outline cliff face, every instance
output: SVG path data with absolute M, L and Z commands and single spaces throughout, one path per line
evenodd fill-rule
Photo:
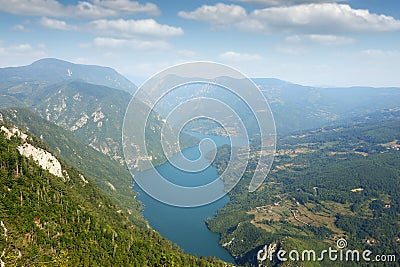
M 44 169 L 49 171 L 52 174 L 58 177 L 62 178 L 64 177 L 62 171 L 61 165 L 57 158 L 50 153 L 40 148 L 37 148 L 32 145 L 28 143 L 24 143 L 24 144 L 17 147 L 18 150 L 20 154 L 26 157 L 32 157 L 32 158 L 38 165 Z

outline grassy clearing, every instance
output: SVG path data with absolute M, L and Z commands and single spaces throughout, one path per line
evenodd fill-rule
M 335 222 L 336 218 L 332 214 L 353 215 L 355 214 L 350 210 L 350 204 L 342 204 L 334 202 L 326 201 L 321 204 L 307 203 L 306 205 L 296 204 L 291 201 L 286 200 L 278 205 L 270 205 L 258 207 L 246 213 L 253 215 L 254 219 L 250 222 L 256 226 L 263 229 L 268 232 L 273 233 L 287 231 L 293 234 L 295 233 L 299 235 L 307 235 L 308 233 L 299 229 L 299 227 L 309 224 L 310 226 L 325 227 L 338 234 L 342 233 L 344 231 L 336 227 Z M 296 219 L 293 213 L 295 213 Z

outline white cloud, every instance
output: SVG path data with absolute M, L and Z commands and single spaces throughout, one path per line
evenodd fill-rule
M 390 50 L 372 49 L 366 49 L 368 50 L 363 50 L 360 52 L 364 55 L 366 55 L 372 57 L 390 57 L 388 58 L 399 57 L 400 55 L 400 50 Z
M 301 46 L 284 45 L 280 44 L 275 46 L 276 51 L 283 54 L 294 56 L 304 55 L 304 54 L 308 53 L 308 51 L 307 47 Z
M 52 15 L 56 16 L 60 14 L 64 6 L 58 2 L 54 0 L 0 0 L 0 10 L 6 12 L 14 14 L 22 15 L 47 16 Z
M 93 0 L 93 2 L 97 5 L 112 9 L 113 10 L 117 10 L 123 12 L 132 13 L 136 13 L 140 12 L 142 13 L 146 13 L 150 15 L 159 15 L 160 11 L 156 4 L 150 3 L 141 4 L 138 2 L 126 0 Z
M 133 47 L 139 49 L 165 49 L 170 45 L 162 39 L 177 36 L 184 34 L 182 28 L 161 24 L 152 19 L 136 20 L 126 20 L 122 19 L 114 20 L 105 20 L 107 19 L 95 20 L 79 26 L 71 25 L 64 21 L 43 17 L 40 21 L 40 23 L 43 27 L 60 30 L 72 30 L 90 33 L 96 36 L 92 44 L 84 43 L 79 45 L 82 48 L 88 48 L 93 46 L 100 47 L 116 48 L 119 47 Z
M 13 53 L 22 53 L 31 52 L 33 49 L 31 45 L 29 44 L 20 44 L 18 45 L 14 45 L 7 48 L 6 49 L 8 52 Z
M 219 55 L 219 58 L 222 60 L 234 62 L 251 61 L 261 60 L 262 58 L 260 55 L 256 54 L 254 54 L 240 53 L 232 51 L 228 51 Z
M 73 17 L 96 18 L 115 17 L 124 14 L 134 14 L 142 12 L 153 15 L 159 13 L 158 7 L 152 3 L 140 4 L 139 2 L 126 0 L 114 0 L 116 1 L 106 0 L 80 1 L 75 5 L 65 5 L 56 0 L 0 0 L 0 11 L 2 11 L 18 15 L 33 16 L 64 17 Z
M 126 48 L 136 50 L 145 50 L 160 49 L 164 49 L 169 48 L 169 44 L 166 42 L 157 40 L 157 41 L 135 40 L 120 39 L 112 38 L 108 38 L 98 37 L 93 40 L 93 42 L 94 46 L 102 48 L 109 48 L 113 49 L 122 48 Z
M 301 4 L 320 3 L 329 3 L 344 2 L 348 0 L 232 0 L 230 1 L 237 2 L 248 3 L 255 4 L 271 6 L 282 6 L 297 5 Z
M 186 12 L 182 11 L 177 14 L 183 18 L 196 20 L 203 21 L 207 22 L 216 27 L 226 27 L 239 22 L 240 21 L 246 19 L 247 15 L 246 11 L 243 7 L 236 5 L 230 5 L 219 3 L 214 6 L 204 5 L 200 7 L 194 11 L 190 12 Z
M 12 28 L 12 30 L 17 31 L 27 31 L 27 30 L 24 25 L 18 24 L 16 26 L 15 24 Z
M 91 21 L 88 23 L 77 26 L 73 26 L 68 24 L 64 21 L 46 18 L 42 18 L 41 23 L 43 26 L 54 29 L 63 30 L 74 30 L 89 33 L 97 37 L 90 43 L 81 43 L 79 46 L 84 49 L 93 47 L 108 48 L 130 48 L 143 50 L 150 49 L 165 49 L 170 47 L 169 43 L 165 41 L 165 38 L 179 36 L 184 34 L 182 28 L 161 24 L 152 19 L 134 20 L 127 20 L 123 19 L 113 20 L 109 20 L 103 19 Z
M 319 4 L 307 4 L 292 6 L 272 7 L 261 9 L 257 9 L 250 13 L 246 12 L 242 6 L 234 5 L 218 4 L 214 6 L 210 6 L 204 5 L 191 12 L 179 12 L 179 15 L 184 18 L 208 22 L 214 27 L 235 27 L 241 30 L 247 30 L 266 33 L 277 32 L 299 32 L 322 35 L 355 32 L 376 32 L 395 31 L 400 30 L 400 21 L 390 16 L 375 14 L 363 9 L 354 9 L 347 4 L 325 3 Z M 227 16 L 223 16 L 228 13 L 233 13 Z
M 318 44 L 331 46 L 336 45 L 343 45 L 350 44 L 354 42 L 354 39 L 348 37 L 333 35 L 308 34 L 306 35 L 293 35 L 286 37 L 286 41 L 289 43 L 298 44 L 303 44 L 316 43 Z
M 54 19 L 46 18 L 48 17 L 44 17 L 40 19 L 40 24 L 44 27 L 57 30 L 76 30 L 76 27 L 68 24 L 64 21 Z
M 0 56 L 1 58 L 0 67 L 16 66 L 20 65 L 24 65 L 32 62 L 36 60 L 48 56 L 40 47 L 34 47 L 30 44 L 24 43 L 25 44 L 20 44 L 6 45 L 0 42 Z
M 192 50 L 188 49 L 183 49 L 178 51 L 178 55 L 186 58 L 192 58 L 198 56 L 198 53 Z
M 90 23 L 93 30 L 103 35 L 118 37 L 130 38 L 138 35 L 145 36 L 159 37 L 160 38 L 178 36 L 184 34 L 183 30 L 179 27 L 175 27 L 159 23 L 152 19 L 136 20 L 126 20 L 122 19 L 114 20 L 106 20 L 95 20 Z
M 78 2 L 78 5 L 74 6 L 70 6 L 67 8 L 71 11 L 69 16 L 75 16 L 87 18 L 93 18 L 110 17 L 115 16 L 119 13 L 115 10 L 106 8 L 88 2 L 82 1 L 84 2 Z
M 294 30 L 302 29 L 307 32 L 322 33 L 327 31 L 332 32 L 378 32 L 400 30 L 400 21 L 389 16 L 373 14 L 366 10 L 352 8 L 348 5 L 340 4 L 310 4 L 308 5 L 303 5 L 287 7 L 279 7 L 256 10 L 251 14 L 252 17 L 264 22 L 265 28 L 275 29 Z

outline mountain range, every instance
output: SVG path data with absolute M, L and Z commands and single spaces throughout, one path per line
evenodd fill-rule
M 73 133 L 83 143 L 118 161 L 123 164 L 123 153 L 120 140 L 125 112 L 131 98 L 131 94 L 137 89 L 135 85 L 111 68 L 87 65 L 75 64 L 56 59 L 43 59 L 26 66 L 0 69 L 0 108 L 13 107 L 20 107 L 27 108 L 38 114 L 45 119 L 54 123 Z M 327 126 L 337 123 L 342 123 L 354 117 L 365 115 L 387 109 L 396 108 L 400 94 L 399 88 L 377 88 L 361 87 L 339 88 L 322 88 L 299 85 L 271 78 L 257 78 L 253 80 L 267 98 L 274 117 L 278 136 L 292 132 Z M 240 105 L 239 101 L 232 101 L 230 97 L 218 92 L 217 97 L 235 104 L 238 114 L 246 121 L 251 121 L 251 115 L 244 105 Z M 173 105 L 172 95 L 158 107 L 161 115 Z M 204 95 L 204 91 L 193 88 L 184 91 L 186 98 Z M 154 116 L 154 124 L 160 127 L 163 123 Z M 176 77 L 167 77 L 174 80 L 184 81 L 188 78 Z M 251 132 L 256 130 L 257 126 L 250 123 Z
M 0 76 L 2 80 L 0 84 L 0 108 L 15 107 L 26 108 L 38 114 L 43 118 L 58 125 L 71 132 L 83 143 L 102 153 L 124 165 L 121 137 L 123 121 L 128 104 L 132 96 L 137 87 L 113 69 L 104 67 L 74 64 L 56 59 L 43 59 L 26 66 L 0 69 Z M 151 117 L 150 124 L 160 128 L 163 123 L 156 115 Z M 160 162 L 164 158 L 159 148 L 150 148 L 157 155 Z M 172 144 L 170 149 L 172 150 L 178 145 Z M 133 127 L 135 130 L 140 127 Z
M 127 168 L 132 166 L 132 162 L 125 162 L 121 140 L 124 116 L 130 100 L 137 87 L 124 77 L 111 68 L 76 64 L 56 59 L 43 59 L 26 66 L 0 69 L 0 111 L 1 125 L 11 132 L 15 129 L 28 136 L 29 144 L 54 156 L 70 178 L 65 180 L 48 172 L 32 158 L 22 156 L 19 151 L 26 140 L 19 134 L 7 138 L 7 130 L 0 131 L 1 175 L 3 190 L 0 204 L 2 228 L 8 235 L 1 235 L 0 250 L 6 251 L 0 259 L 12 265 L 37 265 L 43 262 L 50 262 L 60 266 L 67 264 L 87 266 L 95 264 L 97 259 L 105 263 L 106 257 L 97 255 L 106 255 L 116 264 L 123 263 L 134 266 L 163 266 L 173 263 L 178 266 L 222 266 L 227 265 L 215 259 L 200 259 L 183 254 L 180 250 L 151 229 L 141 214 L 141 207 L 132 189 L 132 178 Z M 253 80 L 268 100 L 274 116 L 278 137 L 310 135 L 310 129 L 318 128 L 317 132 L 334 131 L 334 125 L 350 125 L 356 122 L 373 122 L 398 118 L 399 111 L 400 88 L 374 88 L 362 87 L 340 88 L 322 88 L 298 85 L 275 79 L 258 78 Z M 165 123 L 162 112 L 175 105 L 171 96 L 164 106 L 159 106 L 160 114 L 154 113 L 150 116 L 150 143 L 148 149 L 157 159 L 156 164 L 161 164 L 165 159 L 161 148 L 159 131 Z M 169 142 L 168 154 L 196 142 L 188 137 L 183 145 Z M 242 105 L 237 105 L 238 113 L 246 120 L 252 114 Z M 199 96 L 204 92 L 189 89 L 184 97 L 188 98 Z M 225 233 L 210 222 L 210 227 L 228 237 L 231 229 Z M 144 103 L 138 103 L 143 106 L 138 117 L 142 117 L 147 108 Z M 137 130 L 133 121 L 129 128 L 135 135 Z M 168 125 L 169 134 L 176 134 L 176 130 Z M 223 95 L 219 98 L 236 103 Z M 253 125 L 249 123 L 250 130 L 254 132 Z M 87 238 L 77 233 L 86 233 Z M 172 77 L 176 79 L 185 80 L 181 77 Z M 136 260 L 129 259 L 133 254 Z M 288 159 L 281 155 L 282 161 Z
M 5 87 L 11 93 L 15 93 L 22 92 L 18 89 L 23 87 L 22 91 L 33 90 L 36 86 L 40 87 L 45 85 L 61 83 L 78 80 L 87 83 L 101 85 L 116 89 L 127 91 L 131 94 L 138 88 L 131 82 L 112 68 L 93 65 L 76 64 L 53 58 L 46 58 L 34 62 L 27 66 L 2 68 L 0 71 L 0 88 L 4 89 Z
M 275 79 L 258 78 L 253 80 L 260 88 L 268 100 L 274 116 L 278 135 L 285 135 L 295 131 L 311 129 L 335 124 L 346 123 L 356 117 L 360 117 L 384 110 L 397 109 L 400 97 L 400 92 L 399 88 L 350 87 L 346 88 L 322 88 L 299 85 Z

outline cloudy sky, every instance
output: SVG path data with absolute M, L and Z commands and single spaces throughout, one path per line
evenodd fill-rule
M 138 85 L 151 75 L 173 64 L 196 60 L 221 62 L 237 68 L 250 77 L 272 77 L 306 85 L 335 86 L 367 85 L 372 86 L 400 86 L 400 0 L 234 0 L 209 1 L 187 0 L 155 0 L 151 2 L 124 0 L 89 0 L 75 1 L 53 0 L 0 0 L 0 67 L 26 65 L 40 58 L 53 57 L 79 63 L 110 66 L 126 76 Z

